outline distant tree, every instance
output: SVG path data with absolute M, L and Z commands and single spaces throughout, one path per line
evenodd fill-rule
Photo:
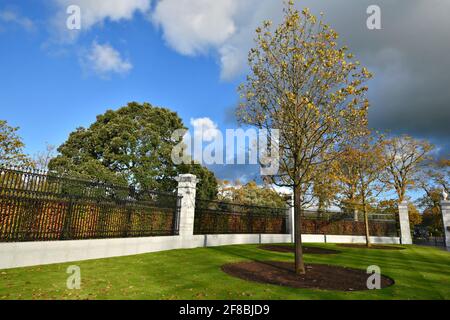
M 245 82 L 239 89 L 243 100 L 236 112 L 240 123 L 267 130 L 271 136 L 278 130 L 280 141 L 277 147 L 280 157 L 280 168 L 278 174 L 268 177 L 276 185 L 292 188 L 294 195 L 295 217 L 295 273 L 300 274 L 305 273 L 302 251 L 301 230 L 301 213 L 304 202 L 306 190 L 320 165 L 331 160 L 328 156 L 329 152 L 337 148 L 340 144 L 365 131 L 367 122 L 367 112 L 369 104 L 365 96 L 367 88 L 363 83 L 372 76 L 366 68 L 362 68 L 345 47 L 338 46 L 338 33 L 318 19 L 307 9 L 299 11 L 294 8 L 294 4 L 291 0 L 284 11 L 284 21 L 273 30 L 269 21 L 264 22 L 262 27 L 256 29 L 256 45 L 249 53 L 250 72 Z
M 37 169 L 43 170 L 47 170 L 50 162 L 56 155 L 56 148 L 54 145 L 46 144 L 46 147 L 44 151 L 40 151 L 35 154 L 33 158 L 33 162 L 34 162 Z
M 20 136 L 16 133 L 20 128 L 11 126 L 4 120 L 0 120 L 0 165 L 19 166 L 33 166 L 33 163 L 28 156 L 24 153 L 24 149 L 25 145 Z
M 227 183 L 223 183 L 220 187 L 219 200 L 231 201 L 234 203 L 249 205 L 264 206 L 282 208 L 286 206 L 286 201 L 285 197 L 281 195 L 277 192 L 267 185 L 259 186 L 255 181 L 251 181 L 244 185 L 230 185 Z
M 431 207 L 433 208 L 429 208 L 425 209 L 422 215 L 422 226 L 426 228 L 430 235 L 438 237 L 444 235 L 443 231 L 442 216 L 440 212 L 440 209 L 436 207 Z
M 449 189 L 450 183 L 450 159 L 448 158 L 443 158 L 436 161 L 436 169 L 437 171 L 434 178 L 436 183 L 442 187 L 448 193 L 450 193 Z
M 391 199 L 389 200 L 383 200 L 379 202 L 376 208 L 377 212 L 387 214 L 398 215 L 398 200 Z M 414 230 L 414 227 L 420 225 L 422 222 L 422 217 L 418 209 L 413 203 L 409 202 L 408 205 L 408 211 L 410 226 L 410 230 Z
M 422 217 L 419 211 L 416 206 L 412 203 L 408 203 L 408 213 L 410 225 L 410 230 L 414 230 L 414 228 L 416 225 L 420 225 L 422 222 Z
M 440 235 L 444 233 L 443 224 L 442 207 L 441 209 L 442 191 L 445 190 L 448 194 L 449 178 L 449 165 L 450 161 L 445 158 L 435 160 L 433 161 L 429 161 L 426 166 L 422 166 L 416 177 L 416 184 L 425 194 L 417 200 L 419 207 L 423 209 L 423 221 L 422 225 L 426 227 L 428 231 L 436 235 Z
M 426 185 L 441 189 L 441 191 L 444 190 L 449 194 L 450 178 L 450 159 L 446 158 L 441 158 L 427 163 L 429 164 L 426 167 L 422 169 L 422 175 L 420 176 L 422 180 L 419 179 L 419 184 L 422 188 Z
M 180 173 L 195 173 L 200 176 L 199 195 L 209 195 L 215 193 L 213 174 L 206 169 L 194 164 L 191 168 L 187 165 L 179 166 L 174 165 L 171 159 L 172 148 L 181 141 L 172 139 L 173 132 L 178 129 L 184 129 L 182 121 L 176 113 L 164 108 L 154 107 L 147 103 L 140 104 L 133 102 L 115 111 L 109 110 L 104 114 L 97 116 L 97 121 L 88 128 L 79 128 L 71 133 L 67 141 L 57 149 L 60 154 L 49 162 L 49 168 L 55 171 L 72 175 L 79 175 L 107 182 L 125 184 L 140 189 L 150 189 L 162 191 L 173 191 L 176 187 L 175 177 Z
M 386 163 L 386 174 L 385 182 L 396 191 L 399 202 L 404 202 L 407 189 L 414 186 L 415 177 L 423 164 L 429 159 L 429 153 L 434 147 L 426 141 L 422 140 L 418 140 L 406 135 L 395 137 L 385 141 L 384 155 Z
M 422 220 L 422 226 L 427 228 L 428 232 L 436 236 L 440 236 L 444 233 L 443 226 L 441 206 L 440 204 L 442 197 L 442 190 L 433 186 L 422 183 L 422 188 L 425 194 L 420 198 L 417 201 L 418 206 L 423 209 Z

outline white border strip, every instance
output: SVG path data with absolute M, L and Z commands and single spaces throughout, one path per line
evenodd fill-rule
M 196 235 L 188 237 L 174 236 L 160 237 L 128 238 L 60 241 L 32 242 L 0 243 L 0 269 L 4 269 L 31 266 L 114 257 L 124 256 L 169 250 L 175 249 L 205 247 L 238 244 L 277 243 L 291 243 L 291 234 L 225 234 L 223 235 Z M 365 243 L 365 236 L 314 235 L 304 234 L 301 239 L 306 243 Z M 372 243 L 400 244 L 399 237 L 371 237 Z

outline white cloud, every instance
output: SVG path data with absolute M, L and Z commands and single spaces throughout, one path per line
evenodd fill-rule
M 51 30 L 54 34 L 54 40 L 58 43 L 71 43 L 75 41 L 81 33 L 89 30 L 96 25 L 102 25 L 107 20 L 117 22 L 132 19 L 136 13 L 146 14 L 150 11 L 151 0 L 53 0 L 56 6 L 57 13 L 53 18 L 51 22 Z M 69 30 L 66 23 L 69 16 L 66 11 L 70 5 L 75 5 L 80 7 L 81 21 L 81 30 Z
M 98 75 L 103 78 L 107 78 L 110 74 L 114 73 L 121 74 L 125 74 L 131 70 L 133 66 L 128 60 L 124 60 L 121 55 L 118 51 L 108 44 L 98 44 L 97 42 L 93 42 L 91 47 L 85 55 L 81 59 L 82 65 L 87 69 L 92 71 Z
M 0 21 L 6 24 L 10 24 L 13 23 L 18 25 L 25 29 L 25 30 L 30 31 L 34 30 L 35 26 L 32 20 L 26 17 L 19 15 L 17 12 L 9 10 L 2 10 L 4 11 L 0 11 Z
M 81 10 L 81 14 L 82 28 L 90 29 L 95 24 L 101 23 L 106 19 L 113 21 L 127 20 L 131 19 L 136 12 L 146 13 L 150 8 L 151 0 L 110 0 L 106 1 L 102 0 L 55 0 L 60 9 L 65 13 L 68 6 L 73 5 L 79 6 Z
M 193 127 L 194 131 L 194 136 L 197 138 L 203 139 L 204 142 L 208 142 L 212 141 L 221 134 L 216 123 L 213 122 L 210 118 L 206 117 L 203 118 L 191 118 L 190 122 Z
M 205 55 L 211 53 L 217 54 L 219 63 L 221 67 L 221 78 L 225 80 L 231 80 L 237 75 L 245 71 L 248 51 L 251 47 L 255 29 L 264 19 L 275 16 L 281 16 L 281 10 L 282 2 L 270 0 L 159 0 L 152 11 L 151 6 L 151 0 L 53 0 L 57 7 L 57 15 L 53 18 L 52 31 L 55 35 L 52 40 L 58 43 L 72 43 L 78 38 L 80 34 L 98 25 L 102 25 L 107 20 L 117 22 L 132 19 L 136 13 L 148 14 L 155 26 L 160 27 L 165 41 L 172 48 L 179 53 L 187 56 Z M 78 5 L 81 10 L 81 30 L 67 30 L 66 21 L 68 17 L 66 10 L 69 5 Z
M 190 55 L 205 53 L 209 48 L 222 45 L 236 30 L 233 18 L 237 8 L 237 2 L 234 0 L 166 0 L 158 2 L 152 17 L 153 22 L 157 25 L 162 27 L 164 37 L 168 44 L 177 51 L 183 54 Z
M 251 47 L 255 29 L 265 18 L 281 16 L 281 10 L 282 2 L 270 0 L 185 0 L 164 0 L 157 3 L 155 10 L 152 15 L 153 22 L 162 29 L 163 36 L 168 45 L 178 52 L 185 55 L 197 55 L 206 54 L 212 51 L 218 55 L 221 68 L 221 79 L 230 80 L 245 70 L 248 51 Z

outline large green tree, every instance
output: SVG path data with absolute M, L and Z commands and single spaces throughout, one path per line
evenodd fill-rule
M 21 138 L 17 133 L 20 128 L 11 126 L 4 120 L 0 120 L 0 165 L 21 166 L 32 166 L 33 164 L 29 157 L 25 154 L 23 150 L 25 146 Z
M 366 68 L 362 68 L 346 48 L 338 44 L 338 33 L 305 9 L 301 12 L 295 9 L 291 0 L 285 10 L 284 21 L 274 29 L 269 21 L 256 30 L 256 45 L 249 53 L 250 72 L 245 83 L 240 88 L 242 101 L 237 113 L 240 123 L 267 130 L 270 135 L 275 135 L 278 129 L 279 139 L 278 150 L 280 157 L 279 173 L 270 177 L 273 183 L 292 188 L 294 192 L 295 220 L 295 269 L 298 274 L 305 273 L 302 251 L 301 230 L 301 212 L 305 203 L 305 195 L 317 171 L 327 166 L 323 164 L 332 160 L 330 156 L 344 142 L 366 131 L 368 102 L 365 96 L 367 89 L 364 83 L 371 75 Z
M 236 203 L 245 205 L 264 206 L 269 207 L 282 208 L 286 206 L 286 197 L 275 191 L 274 189 L 267 185 L 259 186 L 255 181 L 251 181 L 243 185 L 238 184 L 234 185 L 230 185 L 228 181 L 223 181 L 219 193 L 219 200 L 229 201 Z
M 140 189 L 150 189 L 162 191 L 173 191 L 176 186 L 175 177 L 180 173 L 194 173 L 201 179 L 199 186 L 199 195 L 210 198 L 215 196 L 217 185 L 213 174 L 205 168 L 198 165 L 174 165 L 171 159 L 171 149 L 181 141 L 172 139 L 172 133 L 178 129 L 185 129 L 182 121 L 176 113 L 165 108 L 155 107 L 147 103 L 133 102 L 117 110 L 108 110 L 104 114 L 97 116 L 97 120 L 88 128 L 79 128 L 71 133 L 67 141 L 58 148 L 60 155 L 50 161 L 49 169 L 64 173 L 92 178 L 111 183 L 125 184 Z

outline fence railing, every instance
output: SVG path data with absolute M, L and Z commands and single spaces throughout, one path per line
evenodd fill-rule
M 289 234 L 288 221 L 288 208 L 279 208 L 256 206 L 245 205 L 223 202 L 197 199 L 195 208 L 194 229 L 194 234 L 253 234 L 257 233 L 274 234 Z
M 350 211 L 337 212 L 329 211 L 322 211 L 302 210 L 302 234 L 309 234 L 343 235 L 357 235 L 365 236 L 365 230 L 364 216 L 361 212 L 356 214 Z M 369 232 L 371 236 L 385 236 L 394 237 L 398 236 L 398 230 L 395 215 L 373 212 L 368 214 L 369 224 Z
M 277 208 L 235 204 L 226 202 L 222 202 L 197 199 L 195 208 L 194 231 L 195 234 L 212 234 L 249 233 L 286 234 L 290 232 L 289 227 L 289 223 L 288 208 Z M 302 234 L 350 235 L 365 235 L 365 228 L 364 217 L 362 213 L 356 214 L 350 211 L 337 212 L 327 211 L 302 210 L 301 214 L 302 218 Z M 369 231 L 372 236 L 398 236 L 397 223 L 394 215 L 373 212 L 368 215 L 369 221 Z
M 60 176 L 39 171 L 0 167 L 0 242 L 65 240 L 173 235 L 179 235 L 180 197 L 174 194 L 143 190 L 91 181 Z M 289 221 L 289 209 L 236 204 L 232 203 L 197 199 L 195 207 L 194 224 L 194 234 L 290 234 Z M 366 235 L 363 215 L 350 210 L 339 212 L 302 210 L 302 234 L 352 235 Z M 369 216 L 369 227 L 371 236 L 398 236 L 398 229 L 395 215 L 372 212 Z
M 412 240 L 414 244 L 421 245 L 431 246 L 444 247 L 446 246 L 445 239 L 445 237 L 437 237 L 433 236 L 423 237 L 414 236 Z
M 0 242 L 68 240 L 108 238 L 157 236 L 178 234 L 178 230 L 180 203 L 179 197 L 173 194 L 142 190 L 90 181 L 63 177 L 39 171 L 0 167 Z

